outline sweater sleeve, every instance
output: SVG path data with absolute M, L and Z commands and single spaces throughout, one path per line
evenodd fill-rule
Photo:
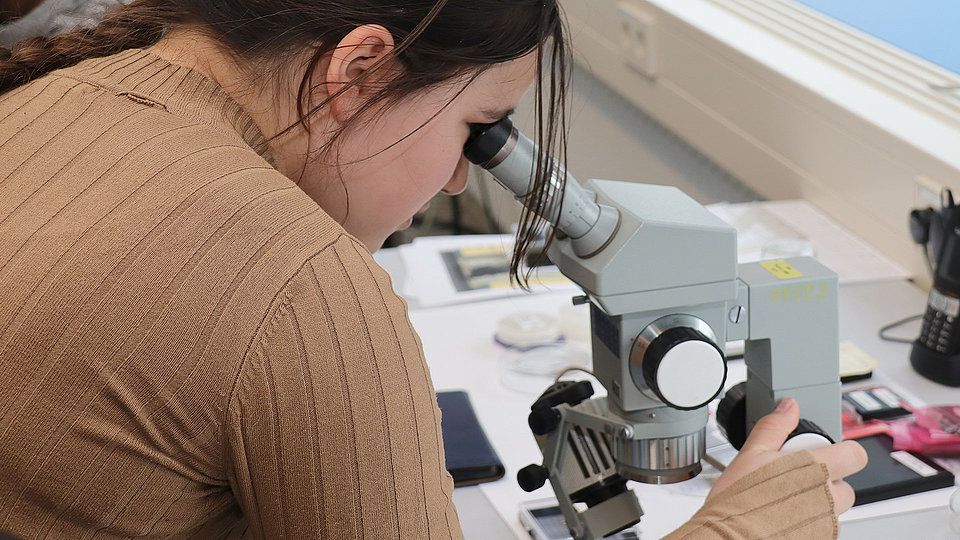
M 463 538 L 452 499 L 453 482 L 444 465 L 439 411 L 419 340 L 408 320 L 405 304 L 393 293 L 388 277 L 355 241 L 344 237 L 312 258 L 284 288 L 239 373 L 228 407 L 226 452 L 230 482 L 255 538 L 410 538 Z
M 786 455 L 746 475 L 711 499 L 685 524 L 665 538 L 665 540 L 701 540 L 774 538 L 804 540 L 814 538 L 837 538 L 838 526 L 833 510 L 833 500 L 827 485 L 828 475 L 825 465 L 816 462 L 809 452 L 803 451 Z

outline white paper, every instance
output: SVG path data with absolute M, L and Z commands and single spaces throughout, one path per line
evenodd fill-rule
M 407 279 L 398 288 L 398 293 L 419 307 L 430 307 L 530 294 L 516 286 L 459 291 L 442 256 L 444 252 L 456 251 L 466 247 L 500 246 L 508 259 L 512 250 L 513 236 L 509 235 L 476 235 L 421 237 L 398 248 Z M 531 277 L 530 285 L 532 292 L 579 290 L 577 286 L 561 276 L 554 265 L 536 269 Z

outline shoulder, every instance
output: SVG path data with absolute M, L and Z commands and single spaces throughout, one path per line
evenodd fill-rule
M 419 342 L 407 318 L 404 303 L 392 293 L 386 275 L 358 242 L 344 235 L 309 258 L 287 283 L 235 378 L 227 399 L 225 442 L 227 470 L 235 493 L 248 516 L 263 511 L 265 528 L 277 524 L 275 501 L 285 499 L 303 505 L 281 509 L 297 519 L 312 519 L 317 511 L 335 517 L 338 529 L 362 535 L 362 520 L 368 515 L 404 517 L 380 522 L 413 528 L 408 535 L 420 538 L 435 527 L 444 538 L 460 537 L 451 497 L 453 480 L 445 469 L 439 409 Z M 392 530 L 374 534 L 385 537 L 408 536 L 407 532 Z M 310 498 L 333 489 L 336 498 Z
M 394 292 L 389 275 L 380 267 L 361 243 L 350 235 L 342 234 L 303 259 L 303 263 L 292 272 L 277 272 L 290 277 L 280 287 L 245 358 L 246 369 L 259 365 L 285 363 L 292 357 L 304 356 L 314 365 L 325 365 L 335 370 L 372 362 L 380 369 L 388 369 L 392 363 L 423 362 L 419 339 L 409 320 L 406 303 Z M 283 264 L 280 260 L 273 258 L 274 264 Z M 365 368 L 357 368 L 354 372 L 364 372 Z M 292 350 L 292 345 L 302 350 Z
M 386 333 L 395 344 L 401 335 L 414 335 L 408 319 L 406 303 L 394 292 L 390 277 L 374 260 L 372 256 L 357 239 L 345 233 L 317 246 L 314 253 L 304 254 L 303 263 L 292 272 L 286 273 L 290 276 L 280 289 L 269 311 L 267 327 L 307 321 L 310 325 L 323 326 L 331 332 L 330 339 L 349 340 Z M 261 348 L 274 346 L 275 340 L 267 329 L 257 341 Z
M 340 416 L 354 414 L 366 417 L 363 424 L 373 426 L 383 422 L 383 410 L 399 410 L 400 404 L 416 401 L 425 416 L 421 420 L 438 420 L 433 392 L 418 336 L 409 320 L 405 302 L 393 292 L 389 277 L 357 240 L 344 234 L 306 259 L 279 290 L 235 373 L 234 383 L 227 398 L 227 408 L 236 422 L 253 414 L 266 403 L 276 403 L 279 410 L 298 410 L 296 404 L 311 401 L 330 402 L 317 422 L 325 423 Z

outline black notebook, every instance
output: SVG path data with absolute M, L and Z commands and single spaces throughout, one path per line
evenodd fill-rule
M 437 392 L 438 404 L 442 413 L 442 436 L 444 444 L 447 468 L 454 480 L 456 486 L 470 485 L 500 479 L 504 474 L 504 467 L 484 433 L 466 393 L 462 391 Z
M 867 466 L 861 471 L 844 479 L 852 486 L 856 494 L 855 506 L 906 495 L 947 487 L 954 486 L 954 476 L 949 472 L 928 458 L 912 452 L 893 450 L 892 440 L 888 435 L 881 434 L 855 440 L 866 449 L 869 460 Z

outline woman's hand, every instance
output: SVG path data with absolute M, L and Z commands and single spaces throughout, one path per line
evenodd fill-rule
M 781 402 L 775 411 L 759 420 L 737 456 L 726 469 L 708 495 L 707 500 L 716 495 L 745 475 L 774 460 L 785 454 L 780 449 L 790 433 L 796 428 L 799 420 L 799 408 L 795 399 L 787 398 Z M 864 468 L 867 462 L 867 456 L 862 446 L 852 440 L 840 443 L 810 451 L 815 459 L 826 466 L 829 474 L 829 486 L 834 502 L 834 511 L 838 515 L 849 509 L 854 503 L 854 490 L 842 479 Z

